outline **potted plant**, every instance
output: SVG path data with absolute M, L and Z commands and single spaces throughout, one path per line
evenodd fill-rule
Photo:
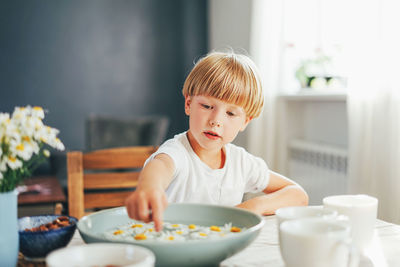
M 0 266 L 15 266 L 17 261 L 18 253 L 17 201 L 17 192 L 16 187 L 26 178 L 31 176 L 34 170 L 50 156 L 50 152 L 46 147 L 52 147 L 59 150 L 64 150 L 64 145 L 57 137 L 59 131 L 43 124 L 44 114 L 43 108 L 27 106 L 25 107 L 16 107 L 14 111 L 11 115 L 7 113 L 0 113 L 0 219 Z

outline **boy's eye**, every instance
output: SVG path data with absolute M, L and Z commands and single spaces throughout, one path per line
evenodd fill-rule
M 235 116 L 235 114 L 233 112 L 227 111 L 228 116 Z
M 211 106 L 206 104 L 201 104 L 202 107 L 206 109 L 211 109 Z

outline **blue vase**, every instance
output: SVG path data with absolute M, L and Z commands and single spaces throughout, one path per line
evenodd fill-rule
M 0 267 L 14 267 L 17 265 L 19 246 L 18 230 L 17 207 L 17 198 L 18 194 L 16 190 L 8 192 L 0 193 Z

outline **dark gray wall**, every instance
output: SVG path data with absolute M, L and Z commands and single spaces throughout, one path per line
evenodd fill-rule
M 45 123 L 61 130 L 60 137 L 68 149 L 84 149 L 84 120 L 90 114 L 107 114 L 125 117 L 132 116 L 160 114 L 167 115 L 171 120 L 168 137 L 187 129 L 187 119 L 184 113 L 181 89 L 185 77 L 193 65 L 193 60 L 207 52 L 207 0 L 170 0 L 166 1 L 146 0 L 123 1 L 119 0 L 74 0 L 56 1 L 52 0 L 18 1 L 11 0 L 0 2 L 0 112 L 11 112 L 16 105 L 40 105 L 49 111 L 46 117 Z

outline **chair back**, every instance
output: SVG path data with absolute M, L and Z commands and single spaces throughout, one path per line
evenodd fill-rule
M 139 173 L 145 161 L 150 155 L 156 151 L 156 147 L 152 146 L 139 146 L 135 147 L 127 147 L 106 149 L 85 153 L 78 151 L 67 152 L 68 197 L 69 215 L 79 219 L 86 214 L 88 209 L 95 210 L 113 207 L 123 206 L 126 198 L 134 189 L 137 185 Z
M 126 118 L 116 117 L 101 115 L 91 115 L 86 120 L 85 131 L 86 145 L 86 149 L 90 151 L 100 149 L 131 146 L 159 146 L 166 138 L 169 126 L 169 121 L 168 117 L 160 115 L 134 117 Z

